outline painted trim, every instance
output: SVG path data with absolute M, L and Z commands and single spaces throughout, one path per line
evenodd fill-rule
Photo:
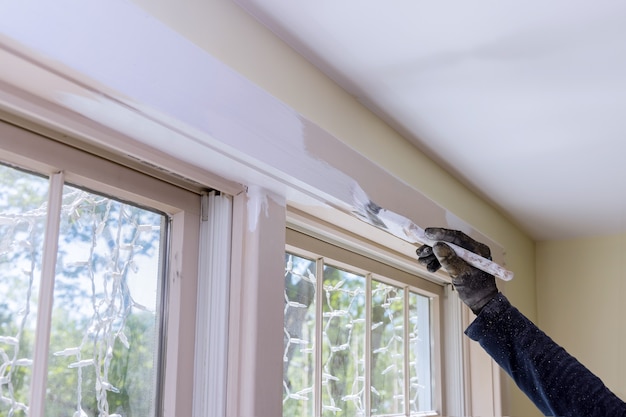
M 387 232 L 363 222 L 355 217 L 347 214 L 336 212 L 331 222 L 323 220 L 308 213 L 291 206 L 287 206 L 287 223 L 290 228 L 337 246 L 349 248 L 351 251 L 436 283 L 443 284 L 451 282 L 448 274 L 441 270 L 435 273 L 428 272 L 416 262 L 415 246 L 399 239 Z
M 443 332 L 446 340 L 444 353 L 443 351 L 445 366 L 445 380 L 443 389 L 446 400 L 446 410 L 448 415 L 453 416 L 461 416 L 470 415 L 465 411 L 469 408 L 466 400 L 470 393 L 470 388 L 466 379 L 470 367 L 465 365 L 463 338 L 462 304 L 457 295 L 455 295 L 452 285 L 447 285 L 444 289 L 443 303 L 444 309 Z
M 85 120 L 118 132 L 150 148 L 158 150 L 192 166 L 205 168 L 215 174 L 244 185 L 257 185 L 308 211 L 327 210 L 349 213 L 353 206 L 351 190 L 356 183 L 378 204 L 410 219 L 420 226 L 439 225 L 462 230 L 491 246 L 495 262 L 502 263 L 502 251 L 499 246 L 451 213 L 345 144 L 319 126 L 255 85 L 132 3 L 122 0 L 83 2 L 75 0 L 60 0 L 52 5 L 23 2 L 5 2 L 0 8 L 0 81 L 16 90 L 18 95 L 36 97 L 62 112 L 72 114 L 74 119 L 68 128 L 79 133 Z M 36 119 L 45 124 L 55 124 L 57 115 L 31 108 L 22 101 L 0 96 L 0 106 Z M 106 139 L 91 136 L 89 140 L 107 149 L 111 146 Z M 45 31 L 33 31 L 33 27 L 49 28 Z M 75 36 L 77 28 L 82 36 Z
M 284 294 L 285 206 L 273 199 L 268 199 L 267 210 L 261 213 L 256 221 L 256 228 L 250 229 L 248 222 L 249 197 L 242 194 L 234 198 L 231 285 L 228 362 L 227 415 L 232 417 L 249 416 L 282 416 L 282 383 L 284 340 L 283 326 Z
M 260 298 L 263 293 L 257 281 L 266 278 L 260 268 L 277 268 L 257 254 L 277 250 L 276 230 L 284 226 L 284 203 L 317 218 L 360 235 L 370 226 L 344 222 L 350 215 L 352 186 L 357 183 L 374 201 L 422 226 L 439 225 L 462 230 L 491 247 L 495 262 L 504 264 L 502 248 L 429 198 L 366 158 L 310 120 L 308 120 L 130 2 L 122 0 L 95 1 L 61 0 L 53 3 L 3 2 L 0 6 L 0 109 L 59 132 L 66 132 L 91 145 L 121 155 L 130 156 L 206 184 L 208 176 L 226 178 L 236 194 L 252 186 L 277 199 L 268 199 L 270 220 L 259 212 L 259 223 L 250 231 L 238 229 L 237 223 L 248 224 L 240 214 L 246 213 L 247 195 L 239 194 L 235 199 L 232 302 L 253 302 L 241 311 L 231 310 L 230 357 L 243 359 L 229 370 L 227 411 L 234 416 L 265 411 L 277 416 L 275 405 L 263 405 L 261 391 L 267 382 L 255 373 L 248 381 L 242 372 L 265 363 L 254 348 L 274 345 L 252 325 L 261 319 L 254 311 L 271 316 L 275 308 Z M 165 411 L 170 416 L 191 409 L 191 397 L 178 382 L 193 365 L 193 357 L 168 343 L 168 354 L 176 355 L 167 371 L 177 373 L 166 388 Z M 181 272 L 178 258 L 173 259 L 172 297 L 180 302 L 196 291 L 176 274 L 193 275 L 192 267 Z M 193 227 L 189 214 L 180 213 L 173 218 L 187 229 Z M 172 339 L 190 337 L 186 330 L 173 330 Z M 271 244 L 259 241 L 259 233 L 270 240 Z M 174 326 L 179 311 L 168 318 Z M 183 238 L 174 230 L 173 240 Z M 191 307 L 180 305 L 185 312 Z
M 60 182 L 58 171 L 63 170 L 63 179 L 75 185 L 87 187 L 103 193 L 161 210 L 171 215 L 170 232 L 168 246 L 171 250 L 167 263 L 166 302 L 164 308 L 165 332 L 163 336 L 162 353 L 166 356 L 164 374 L 159 383 L 162 387 L 162 413 L 155 411 L 160 416 L 191 415 L 194 364 L 193 360 L 196 283 L 198 260 L 197 256 L 200 210 L 200 199 L 198 195 L 100 158 L 0 121 L 0 159 L 23 168 L 50 175 L 56 183 Z M 47 359 L 48 336 L 43 336 L 37 341 L 38 349 L 33 381 L 45 389 L 45 377 L 47 373 L 45 362 L 37 358 L 44 354 Z M 47 263 L 44 274 L 49 277 L 43 281 L 40 290 L 42 300 L 52 295 L 54 264 Z M 31 387 L 33 392 L 31 404 L 33 416 L 41 415 L 40 388 Z M 37 317 L 45 324 L 51 317 L 43 311 Z M 50 192 L 50 198 L 61 196 L 60 192 Z M 58 219 L 58 215 L 49 212 L 50 219 Z M 53 238 L 48 244 L 57 244 Z
M 441 338 L 442 314 L 440 300 L 445 296 L 445 286 L 434 284 L 420 273 L 404 271 L 391 264 L 354 251 L 353 247 L 348 244 L 337 246 L 317 237 L 305 230 L 295 230 L 290 227 L 287 231 L 287 251 L 316 260 L 316 268 L 317 288 L 321 288 L 324 260 L 337 267 L 363 275 L 366 283 L 366 294 L 371 294 L 373 279 L 404 289 L 408 298 L 408 290 L 431 299 L 428 307 L 430 322 L 430 327 L 431 381 L 433 388 L 431 402 L 433 411 L 424 412 L 418 415 L 439 415 L 448 416 L 447 405 L 442 401 L 446 383 L 442 379 L 442 368 L 446 367 L 441 358 L 447 358 L 444 353 L 447 341 Z M 316 383 L 315 388 L 321 388 L 321 349 L 316 351 Z M 322 291 L 317 291 L 316 296 L 316 317 L 322 317 Z M 366 355 L 367 367 L 364 375 L 365 386 L 369 386 L 371 381 L 370 355 Z M 371 398 L 369 391 L 365 389 L 364 398 L 366 410 L 370 410 Z M 371 298 L 366 296 L 364 310 L 371 313 Z M 371 334 L 366 331 L 365 342 L 366 352 L 371 344 Z M 371 328 L 371 314 L 366 314 L 365 328 Z M 316 336 L 317 340 L 321 340 L 321 321 L 317 321 L 319 328 Z M 315 395 L 321 408 L 321 394 L 316 390 Z
M 197 251 L 199 240 L 199 217 L 187 211 L 182 211 L 171 216 L 171 233 L 170 258 L 167 283 L 168 293 L 166 349 L 162 403 L 162 416 L 191 416 L 193 408 L 193 388 L 195 324 L 195 318 L 198 268 Z

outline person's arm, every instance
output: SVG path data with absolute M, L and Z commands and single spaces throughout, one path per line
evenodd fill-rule
M 465 332 L 470 338 L 478 342 L 485 350 L 512 378 L 521 389 L 545 415 L 553 416 L 607 417 L 612 416 L 626 416 L 626 405 L 605 386 L 602 381 L 568 353 L 509 303 L 504 295 L 498 293 L 482 310 Z
M 545 415 L 554 416 L 602 417 L 626 416 L 626 404 L 611 392 L 600 379 L 569 354 L 509 303 L 505 296 L 498 292 L 494 277 L 469 265 L 455 255 L 453 250 L 443 242 L 451 242 L 477 253 L 484 257 L 490 257 L 489 248 L 458 231 L 430 227 L 426 232 L 429 238 L 440 242 L 431 247 L 425 245 L 417 249 L 418 260 L 432 272 L 442 267 L 449 273 L 462 301 L 478 316 L 465 332 L 470 338 L 478 342 L 485 350 L 513 379 L 520 388 Z

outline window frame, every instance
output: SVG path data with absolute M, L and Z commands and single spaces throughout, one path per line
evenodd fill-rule
M 0 91 L 0 118 L 19 119 L 38 129 L 47 125 L 59 141 L 74 135 L 81 146 L 86 143 L 99 151 L 106 149 L 115 157 L 135 158 L 233 194 L 235 243 L 248 243 L 265 253 L 264 248 L 240 230 L 245 223 L 246 199 L 241 183 L 265 185 L 282 195 L 295 193 L 295 197 L 286 197 L 292 202 L 305 196 L 305 203 L 314 210 L 322 203 L 342 207 L 351 199 L 332 193 L 338 189 L 327 183 L 326 168 L 308 164 L 310 159 L 321 160 L 323 167 L 337 167 L 365 189 L 374 189 L 385 183 L 385 195 L 402 197 L 389 199 L 390 209 L 400 213 L 420 208 L 420 225 L 436 224 L 460 227 L 469 225 L 432 201 L 419 191 L 390 172 L 363 157 L 318 125 L 297 112 L 285 112 L 285 105 L 214 59 L 207 60 L 224 89 L 210 109 L 220 109 L 203 120 L 210 124 L 195 125 L 177 105 L 134 94 L 135 83 L 127 83 L 126 72 L 110 83 L 95 82 L 94 74 L 100 74 L 97 60 L 91 63 L 91 71 L 73 71 L 68 60 L 45 60 L 43 55 L 56 56 L 55 48 L 36 51 L 21 47 L 18 41 L 15 45 L 5 44 L 1 54 L 8 64 Z M 446 375 L 450 375 L 445 397 L 449 415 L 466 415 L 477 387 L 469 389 L 469 361 L 462 365 L 462 348 L 453 349 L 451 363 L 446 359 Z M 445 297 L 444 340 L 462 340 L 461 323 L 468 324 L 467 311 L 462 311 L 456 296 Z M 268 401 L 250 400 L 249 391 L 262 390 L 265 379 L 257 376 L 243 395 L 240 390 L 227 390 L 237 404 L 250 403 L 255 415 L 273 415 L 277 413 L 261 413 Z M 232 244 L 236 258 L 232 269 L 237 273 L 254 266 L 236 245 Z M 501 400 L 499 372 L 491 379 L 480 384 L 495 393 L 499 413 Z M 475 231 L 474 236 L 491 246 L 493 256 L 500 263 L 503 259 L 502 246 Z M 279 208 L 271 214 L 274 234 L 282 230 L 277 224 L 286 221 Z M 306 127 L 306 148 L 281 147 L 299 141 L 302 126 Z M 64 91 L 87 105 L 73 106 L 58 97 Z M 260 153 L 248 146 L 253 140 L 268 146 L 270 151 Z M 179 144 L 193 145 L 194 155 L 184 154 Z M 234 167 L 251 175 L 230 175 L 226 170 Z M 330 216 L 342 217 L 347 214 L 335 209 Z M 206 165 L 209 160 L 221 164 L 221 168 Z M 272 144 L 267 138 L 285 138 Z M 242 377 L 232 387 L 241 388 Z M 240 331 L 231 319 L 231 330 Z M 481 396 L 475 402 L 491 401 Z M 267 115 L 260 124 L 258 114 Z M 229 180 L 216 180 L 216 174 Z M 227 126 L 247 129 L 222 129 Z M 165 81 L 171 74 L 162 73 Z M 254 277 L 263 275 L 252 270 Z M 241 351 L 236 345 L 230 348 Z M 488 359 L 483 357 L 480 366 Z
M 420 274 L 404 270 L 389 260 L 385 262 L 363 253 L 363 246 L 369 244 L 365 240 L 347 236 L 344 231 L 332 228 L 325 233 L 326 238 L 311 229 L 322 224 L 310 219 L 311 228 L 307 229 L 301 222 L 296 227 L 293 220 L 293 211 L 289 211 L 288 216 L 285 251 L 300 256 L 314 260 L 319 263 L 322 258 L 325 264 L 363 275 L 369 289 L 374 279 L 430 298 L 429 306 L 431 323 L 430 330 L 431 354 L 431 391 L 432 410 L 419 415 L 445 416 L 443 400 L 444 375 L 443 370 L 444 349 L 442 336 L 443 299 L 445 295 L 445 285 L 426 278 L 424 273 Z M 388 260 L 398 255 L 386 249 L 387 254 L 378 253 L 378 259 L 384 254 Z M 347 240 L 361 240 L 358 245 L 348 245 Z M 316 386 L 316 396 L 315 400 L 319 402 L 319 390 Z M 369 394 L 366 389 L 366 403 L 369 407 Z M 316 303 L 320 300 L 321 294 L 316 294 Z M 316 364 L 320 359 L 319 353 L 316 358 Z M 341 244 L 337 244 L 337 239 L 343 240 Z M 376 250 L 385 251 L 382 247 Z M 369 409 L 366 415 L 370 416 Z
M 269 294 L 264 284 L 281 285 L 275 279 L 276 271 L 284 266 L 275 260 L 285 249 L 283 232 L 286 226 L 307 230 L 313 235 L 386 263 L 392 263 L 401 270 L 418 273 L 426 279 L 445 286 L 446 294 L 441 300 L 443 349 L 442 408 L 444 415 L 464 415 L 473 402 L 500 401 L 499 373 L 494 372 L 488 388 L 493 395 L 476 395 L 476 389 L 470 390 L 472 367 L 482 366 L 485 360 L 474 366 L 475 356 L 468 353 L 468 343 L 462 335 L 463 326 L 468 324 L 470 316 L 453 293 L 447 276 L 441 272 L 433 274 L 416 265 L 414 253 L 415 247 L 372 227 L 342 211 L 320 203 L 324 198 L 299 200 L 293 196 L 279 195 L 261 188 L 261 195 L 267 196 L 265 213 L 253 214 L 259 218 L 256 230 L 250 230 L 250 194 L 231 177 L 220 178 L 217 174 L 159 151 L 100 125 L 83 124 L 61 117 L 54 130 L 0 110 L 0 132 L 16 133 L 10 138 L 0 134 L 0 156 L 20 167 L 32 167 L 38 172 L 59 172 L 54 162 L 60 156 L 49 143 L 63 144 L 73 152 L 84 152 L 98 159 L 112 159 L 117 168 L 115 175 L 96 178 L 89 174 L 92 164 L 78 164 L 76 172 L 69 172 L 70 182 L 92 189 L 99 189 L 90 184 L 106 184 L 111 177 L 118 186 L 109 188 L 112 195 L 123 190 L 128 200 L 135 201 L 134 196 L 148 192 L 144 205 L 150 206 L 163 197 L 170 200 L 159 211 L 176 213 L 171 217 L 178 226 L 172 231 L 171 246 L 179 249 L 172 259 L 168 283 L 171 287 L 168 320 L 168 364 L 165 373 L 163 407 L 164 415 L 193 415 L 193 392 L 194 356 L 192 347 L 195 334 L 193 329 L 179 329 L 183 324 L 196 323 L 195 311 L 198 270 L 197 259 L 198 246 L 190 242 L 199 240 L 200 220 L 200 206 L 185 210 L 181 209 L 187 194 L 197 199 L 203 186 L 232 194 L 231 290 L 228 329 L 228 366 L 226 415 L 276 415 L 282 408 L 282 384 L 278 383 L 278 389 L 268 382 L 282 377 L 282 368 L 260 353 L 283 349 L 275 344 L 276 330 L 257 332 L 254 324 L 280 321 L 282 294 Z M 152 181 L 173 179 L 172 184 L 180 185 L 182 180 L 187 192 L 159 193 L 143 184 L 126 191 L 124 172 L 145 171 L 144 176 Z M 23 146 L 28 135 L 38 137 L 40 141 L 33 145 Z M 254 166 L 260 182 L 265 178 L 263 167 Z M 35 148 L 47 158 L 29 156 L 29 149 Z M 253 301 L 253 306 L 239 304 L 242 300 Z M 253 367 L 256 373 L 252 375 L 245 373 Z M 65 123 L 77 130 L 63 129 Z
M 55 141 L 0 120 L 0 160 L 21 169 L 46 176 L 54 183 L 62 182 L 80 187 L 140 206 L 148 207 L 166 214 L 169 218 L 168 256 L 166 260 L 166 276 L 163 284 L 164 300 L 160 314 L 160 365 L 155 416 L 182 414 L 191 416 L 194 360 L 194 326 L 183 326 L 183 323 L 195 323 L 197 279 L 184 280 L 180 277 L 197 277 L 200 218 L 200 195 L 138 171 Z M 36 404 L 28 404 L 32 411 L 31 416 L 36 417 L 43 415 L 43 405 L 38 398 L 43 398 L 40 391 L 45 388 L 45 372 L 31 387 L 31 395 Z M 35 352 L 42 352 L 37 357 L 40 361 L 48 352 L 48 339 L 45 334 L 43 338 L 37 337 Z M 39 391 L 33 396 L 33 388 Z

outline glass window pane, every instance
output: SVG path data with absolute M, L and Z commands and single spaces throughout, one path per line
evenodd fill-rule
M 0 416 L 26 416 L 29 394 L 37 310 L 37 304 L 46 215 L 46 207 L 48 188 L 48 179 L 8 167 L 0 164 Z
M 372 316 L 371 339 L 371 399 L 372 415 L 381 415 L 404 414 L 404 302 L 404 290 L 395 286 L 372 280 Z
M 430 325 L 430 300 L 428 297 L 411 292 L 409 296 L 409 358 L 410 380 L 410 409 L 411 413 L 415 413 L 433 410 L 432 397 L 431 343 L 430 336 L 431 332 Z
M 404 283 L 412 276 L 388 269 L 389 275 L 382 273 L 375 264 L 370 272 L 352 273 L 350 264 L 354 261 L 355 269 L 363 267 L 357 256 L 344 256 L 340 252 L 337 261 L 341 266 L 333 266 L 334 262 L 324 258 L 308 259 L 287 252 L 285 258 L 285 354 L 283 417 L 311 416 L 317 410 L 316 417 L 329 417 L 368 416 L 377 417 L 434 415 L 435 396 L 433 378 L 432 330 L 431 297 L 420 294 L 421 288 Z M 315 282 L 322 284 L 322 293 L 318 295 L 320 305 L 315 308 Z M 317 250 L 296 239 L 287 243 L 302 245 L 303 250 Z M 315 270 L 322 267 L 322 277 L 315 276 Z M 320 367 L 320 374 L 314 375 Z
M 324 297 L 323 311 L 322 374 L 322 415 L 332 417 L 351 416 L 362 416 L 365 412 L 364 396 L 365 372 L 365 294 L 366 278 L 325 264 L 323 281 Z
M 285 294 L 284 325 L 283 410 L 284 417 L 313 417 L 315 404 L 314 400 L 315 366 L 315 323 L 316 265 L 315 261 L 287 253 L 285 261 Z
M 95 416 L 112 414 L 149 416 L 154 414 L 158 352 L 158 328 L 163 252 L 164 215 L 66 185 L 63 191 L 63 201 L 55 282 L 45 410 L 46 416 Z

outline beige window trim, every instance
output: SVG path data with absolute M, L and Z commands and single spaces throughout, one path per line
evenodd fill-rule
M 194 364 L 193 359 L 196 282 L 198 263 L 198 244 L 200 201 L 199 195 L 164 182 L 124 166 L 119 165 L 9 124 L 0 121 L 0 161 L 49 176 L 62 171 L 66 182 L 138 204 L 156 209 L 168 214 L 171 218 L 170 255 L 167 279 L 168 297 L 165 308 L 166 333 L 163 337 L 164 344 L 161 349 L 165 353 L 162 383 L 162 404 L 158 415 L 191 415 Z M 35 404 L 34 411 L 43 409 Z
M 389 172 L 345 145 L 345 141 L 331 135 L 325 127 L 305 118 L 268 93 L 197 48 L 185 49 L 193 52 L 185 60 L 206 64 L 216 76 L 199 97 L 210 99 L 203 125 L 194 125 L 180 115 L 194 114 L 201 103 L 191 100 L 182 104 L 168 98 L 180 96 L 180 84 L 169 82 L 180 74 L 162 73 L 162 78 L 134 78 L 143 89 L 158 85 L 165 87 L 161 99 L 141 97 L 135 94 L 136 83 L 128 83 L 127 72 L 122 71 L 112 82 L 102 84 L 97 77 L 105 75 L 98 59 L 82 60 L 81 70 L 73 65 L 61 43 L 51 42 L 47 33 L 33 39 L 41 45 L 39 50 L 20 47 L 20 39 L 6 38 L 0 46 L 0 108 L 69 135 L 73 135 L 94 144 L 195 180 L 208 186 L 207 169 L 230 182 L 233 191 L 226 190 L 228 183 L 211 187 L 236 195 L 243 189 L 238 184 L 258 184 L 286 198 L 291 204 L 304 201 L 302 209 L 332 224 L 335 218 L 345 218 L 348 214 L 319 203 L 338 203 L 338 208 L 352 203 L 342 186 L 344 179 L 353 179 L 376 201 L 397 213 L 408 215 L 420 209 L 419 224 L 470 228 L 475 238 L 490 245 L 495 262 L 505 263 L 503 248 Z M 136 59 L 138 51 L 107 37 L 116 57 L 123 57 L 130 53 Z M 195 77 L 184 77 L 184 84 L 190 86 L 205 85 L 207 71 L 199 71 Z M 470 380 L 468 368 L 452 372 L 459 384 Z M 139 58 L 148 68 L 164 56 L 148 55 Z M 140 33 L 147 39 L 155 39 L 164 32 L 152 29 Z M 86 36 L 76 41 L 85 43 L 85 50 L 97 51 L 89 42 L 95 37 Z M 146 21 L 142 13 L 129 15 L 141 28 Z M 451 339 L 462 341 L 462 332 L 450 330 Z M 72 101 L 59 100 L 59 92 L 66 92 Z M 229 126 L 246 128 L 240 130 L 224 129 L 224 120 Z M 214 86 L 219 86 L 221 94 L 212 94 Z M 407 260 L 411 257 L 411 249 L 405 246 Z M 234 223 L 245 221 L 245 217 L 236 217 Z M 245 207 L 245 195 L 240 195 L 241 204 Z M 458 302 L 453 295 L 445 301 Z M 183 49 L 174 47 L 170 52 L 178 52 Z M 85 25 L 96 30 L 99 25 Z M 234 262 L 235 269 L 243 269 Z M 457 310 L 444 308 L 445 312 Z M 457 415 L 469 415 L 458 411 Z
M 282 416 L 283 324 L 284 295 L 282 289 L 284 285 L 285 205 L 269 198 L 263 210 L 254 211 L 255 204 L 247 204 L 251 201 L 245 194 L 234 196 L 233 218 L 230 314 L 227 395 L 227 416 Z
M 321 256 L 328 260 L 329 264 L 368 276 L 384 282 L 403 287 L 408 286 L 411 290 L 431 298 L 431 321 L 432 364 L 433 408 L 438 411 L 436 415 L 446 415 L 447 407 L 444 401 L 444 389 L 445 385 L 443 360 L 446 356 L 441 336 L 444 313 L 442 300 L 444 296 L 445 287 L 443 283 L 436 283 L 432 276 L 427 278 L 425 272 L 422 268 L 406 268 L 403 262 L 399 262 L 400 266 L 394 263 L 394 259 L 404 261 L 401 256 L 357 237 L 347 235 L 338 229 L 331 233 L 320 233 L 319 228 L 321 224 L 312 219 L 308 220 L 308 233 L 302 222 L 295 231 L 292 210 L 288 214 L 288 227 L 286 231 L 286 247 L 288 251 L 313 259 Z M 406 269 L 415 269 L 407 272 Z
M 392 266 L 405 272 L 419 276 L 426 280 L 442 285 L 450 282 L 449 276 L 441 271 L 434 273 L 430 273 L 416 262 L 415 246 L 399 239 L 384 231 L 370 226 L 355 217 L 337 212 L 331 222 L 289 205 L 287 211 L 287 223 L 288 227 L 337 246 L 348 248 L 353 252 Z
M 445 415 L 501 415 L 502 406 L 501 375 L 496 365 L 478 346 L 463 335 L 463 330 L 470 324 L 473 314 L 461 303 L 449 282 L 449 277 L 444 272 L 430 273 L 416 263 L 414 251 L 415 247 L 389 238 L 388 234 L 377 229 L 361 230 L 358 224 L 348 217 L 335 217 L 331 223 L 295 208 L 287 207 L 287 227 L 330 244 L 346 249 L 351 252 L 419 277 L 442 288 L 442 292 L 437 294 L 440 301 L 440 333 L 443 337 L 441 347 L 436 352 L 442 365 L 440 403 Z M 333 259 L 333 254 L 321 253 Z M 318 250 L 323 250 L 321 244 Z

